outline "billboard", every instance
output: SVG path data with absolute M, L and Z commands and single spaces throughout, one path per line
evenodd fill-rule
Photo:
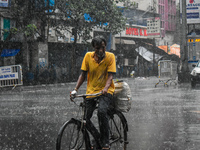
M 186 10 L 187 20 L 187 24 L 191 24 L 200 23 L 200 0 L 186 0 Z M 180 11 L 182 17 L 182 0 L 180 0 Z
M 160 17 L 157 17 L 153 18 L 148 18 L 147 21 L 147 32 L 148 38 L 159 38 L 160 36 Z

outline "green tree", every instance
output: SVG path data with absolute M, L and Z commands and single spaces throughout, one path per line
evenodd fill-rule
M 14 35 L 15 34 L 23 34 L 25 39 L 26 38 L 28 37 L 28 40 L 34 40 L 33 36 L 37 33 L 39 36 L 41 41 L 44 41 L 45 39 L 45 27 L 47 23 L 47 15 L 46 10 L 50 8 L 48 6 L 45 2 L 45 0 L 30 0 L 26 1 L 22 0 L 13 0 L 11 4 L 10 14 L 12 17 L 12 18 L 16 20 L 16 25 L 17 33 L 15 29 Z M 40 28 L 37 28 L 36 23 L 36 21 L 41 22 Z M 10 30 L 11 35 L 7 40 L 13 36 L 13 30 Z
M 90 33 L 93 29 L 98 27 L 99 28 L 112 33 L 115 34 L 120 32 L 125 26 L 126 20 L 123 16 L 122 12 L 122 8 L 117 7 L 117 3 L 120 2 L 124 2 L 127 0 L 121 0 L 117 1 L 111 0 L 57 0 L 56 5 L 58 12 L 55 17 L 58 18 L 54 24 L 50 24 L 53 26 L 56 26 L 70 31 L 71 30 L 74 37 L 72 61 L 71 64 L 75 64 L 75 56 L 77 37 L 80 36 L 84 38 L 83 42 L 85 42 L 89 39 L 91 39 Z M 73 65 L 71 71 L 74 72 L 73 68 L 75 67 Z M 69 27 L 73 27 L 72 31 Z M 89 17 L 87 18 L 85 20 L 85 17 Z M 72 76 L 73 78 L 73 74 L 72 72 Z
M 47 8 L 48 9 L 52 9 L 46 4 L 45 5 L 45 0 L 30 0 L 26 1 L 22 0 L 13 0 L 11 3 L 11 8 L 9 12 L 10 16 L 12 16 L 12 20 L 16 20 L 16 26 L 11 28 L 10 30 L 4 30 L 3 32 L 8 35 L 6 39 L 4 40 L 7 41 L 12 40 L 13 37 L 15 37 L 14 39 L 20 42 L 22 42 L 22 47 L 23 51 L 22 56 L 23 54 L 23 66 L 25 66 L 29 71 L 30 62 L 31 64 L 30 59 L 29 55 L 30 55 L 29 51 L 31 51 L 30 46 L 35 43 L 32 43 L 37 40 L 45 42 L 45 27 L 47 24 L 47 17 L 48 13 L 46 13 Z M 40 22 L 40 26 L 39 28 L 36 26 L 36 22 Z
M 51 24 L 54 26 L 59 26 L 63 28 L 72 27 L 73 27 L 73 33 L 75 36 L 78 35 L 84 37 L 84 41 L 92 37 L 89 36 L 89 32 L 96 27 L 98 27 L 107 31 L 114 33 L 119 33 L 125 26 L 125 18 L 124 18 L 122 13 L 121 8 L 117 7 L 117 5 L 118 1 L 110 0 L 57 0 L 56 2 L 56 6 L 59 12 L 57 15 L 59 18 L 56 24 Z M 85 21 L 84 15 L 89 18 Z M 120 0 L 120 2 L 124 2 L 126 0 Z M 104 24 L 106 23 L 107 25 Z M 75 41 L 76 43 L 76 38 Z

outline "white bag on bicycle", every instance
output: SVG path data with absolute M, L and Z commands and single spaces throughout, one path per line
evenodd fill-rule
M 117 81 L 113 84 L 115 85 L 114 100 L 114 104 L 115 108 L 123 112 L 128 112 L 131 108 L 131 99 L 132 101 L 131 91 L 129 86 L 126 82 L 122 81 Z

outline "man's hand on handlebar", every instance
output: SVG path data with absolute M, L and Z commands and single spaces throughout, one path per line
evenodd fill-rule
M 106 95 L 108 90 L 109 89 L 105 88 L 101 91 L 103 95 Z
M 70 98 L 72 102 L 73 100 L 76 96 L 77 92 L 78 91 L 74 89 L 74 90 L 70 92 Z

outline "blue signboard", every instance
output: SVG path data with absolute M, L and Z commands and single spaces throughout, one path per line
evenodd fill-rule
M 84 15 L 85 21 L 95 21 L 95 19 L 91 18 L 89 14 L 85 13 Z M 104 26 L 107 26 L 109 24 L 107 23 L 103 23 Z M 99 24 L 101 25 L 101 21 Z
M 55 1 L 53 0 L 45 0 L 45 6 L 54 6 L 55 5 Z M 49 3 L 49 4 L 48 5 L 48 3 Z
M 72 41 L 74 41 L 74 38 L 72 37 L 69 39 Z
M 50 6 L 48 7 L 53 7 L 55 4 L 55 0 L 45 0 L 45 7 Z M 47 11 L 45 12 L 52 12 L 52 10 L 50 9 Z
M 1 52 L 1 57 L 9 57 L 14 56 L 21 50 L 19 49 L 3 49 L 2 54 Z
M 199 12 L 197 13 L 187 13 L 187 19 L 195 18 L 199 18 Z
M 36 10 L 43 10 L 44 8 L 49 10 L 45 10 L 46 14 L 48 12 L 52 12 L 52 9 L 55 5 L 55 0 L 41 0 L 43 1 L 39 0 L 34 0 L 35 4 L 34 3 Z M 49 7 L 50 7 L 50 9 L 46 8 Z

